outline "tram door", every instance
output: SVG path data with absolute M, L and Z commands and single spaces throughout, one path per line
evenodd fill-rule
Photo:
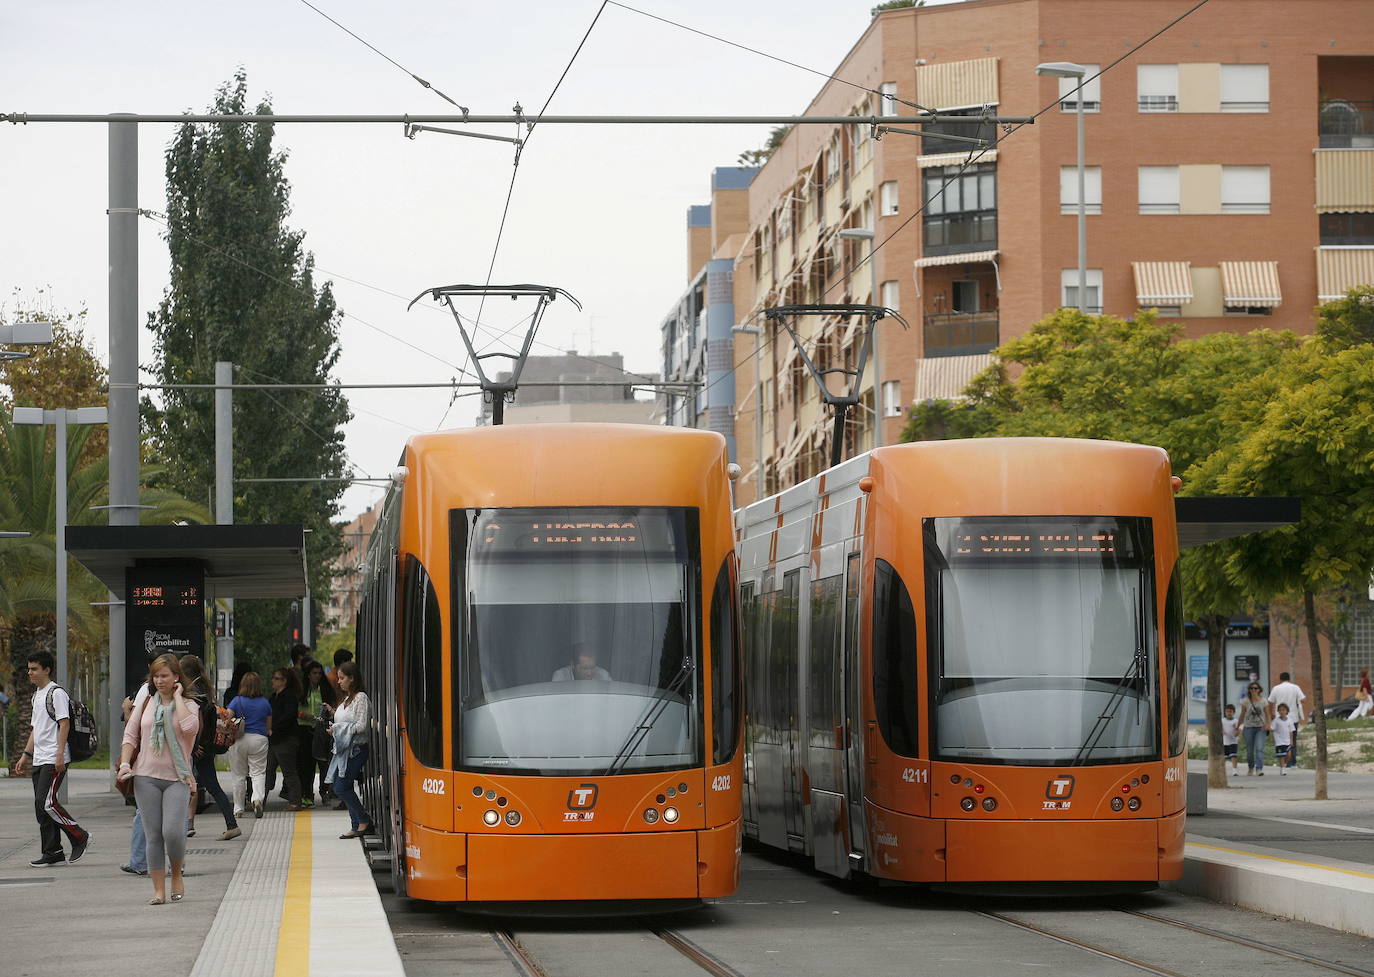
M 800 734 L 801 719 L 798 683 L 805 626 L 801 613 L 800 594 L 801 572 L 799 568 L 784 575 L 780 611 L 783 628 L 783 639 L 779 644 L 779 668 L 775 702 L 784 747 L 784 813 L 787 836 L 787 847 L 796 850 L 804 848 L 805 829 L 802 796 L 803 743 Z
M 861 644 L 859 638 L 862 554 L 851 552 L 846 562 L 845 595 L 843 633 L 843 688 L 846 771 L 845 793 L 848 799 L 849 846 L 851 851 L 862 855 L 866 850 L 862 774 L 864 769 L 862 723 Z

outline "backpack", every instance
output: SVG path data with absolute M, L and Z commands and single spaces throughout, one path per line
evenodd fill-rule
M 237 741 L 242 730 L 242 721 L 230 710 L 219 706 L 216 710 L 216 723 L 214 737 L 214 745 L 217 753 L 225 753 Z
M 78 762 L 88 759 L 97 752 L 99 745 L 99 736 L 98 727 L 91 712 L 82 702 L 71 697 L 68 692 L 70 727 L 67 744 L 70 750 L 72 762 Z M 55 710 L 52 701 L 53 692 L 49 691 L 45 701 L 48 716 L 56 722 Z

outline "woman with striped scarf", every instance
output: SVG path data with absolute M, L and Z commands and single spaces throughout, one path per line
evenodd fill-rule
M 123 780 L 134 778 L 134 791 L 147 840 L 147 862 L 155 893 L 149 905 L 163 905 L 167 900 L 165 866 L 170 862 L 172 878 L 170 899 L 175 902 L 185 897 L 182 872 L 186 843 L 186 814 L 191 794 L 195 789 L 193 752 L 200 725 L 199 709 L 183 695 L 182 677 L 177 657 L 164 653 L 153 660 L 149 672 L 150 694 L 130 717 L 124 733 L 118 777 Z

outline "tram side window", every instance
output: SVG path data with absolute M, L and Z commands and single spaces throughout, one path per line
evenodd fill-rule
M 1179 566 L 1175 562 L 1166 596 L 1163 643 L 1165 651 L 1166 683 L 1168 694 L 1167 714 L 1168 732 L 1168 757 L 1176 756 L 1184 751 L 1186 742 L 1187 716 L 1184 618 Z
M 878 725 L 886 744 L 898 755 L 918 757 L 918 698 L 916 625 L 913 606 L 906 587 L 892 566 L 879 559 L 875 564 L 873 635 L 873 689 Z
M 809 742 L 815 747 L 838 748 L 836 732 L 840 714 L 839 682 L 842 576 L 837 574 L 813 582 L 812 586 L 808 689 L 808 722 L 810 729 Z
M 411 748 L 419 762 L 429 767 L 441 767 L 443 714 L 441 678 L 442 662 L 442 637 L 437 596 L 426 571 L 414 556 L 407 556 L 405 577 L 404 662 L 406 714 L 405 720 Z
M 712 596 L 710 641 L 711 645 L 713 732 L 713 763 L 726 763 L 734 757 L 739 741 L 740 713 L 740 652 L 734 605 L 734 572 L 728 558 L 719 571 Z

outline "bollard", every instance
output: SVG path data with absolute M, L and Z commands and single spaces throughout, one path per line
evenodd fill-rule
M 1186 784 L 1187 792 L 1186 814 L 1191 815 L 1206 815 L 1208 808 L 1207 800 L 1208 784 L 1208 776 L 1206 772 L 1188 772 Z

